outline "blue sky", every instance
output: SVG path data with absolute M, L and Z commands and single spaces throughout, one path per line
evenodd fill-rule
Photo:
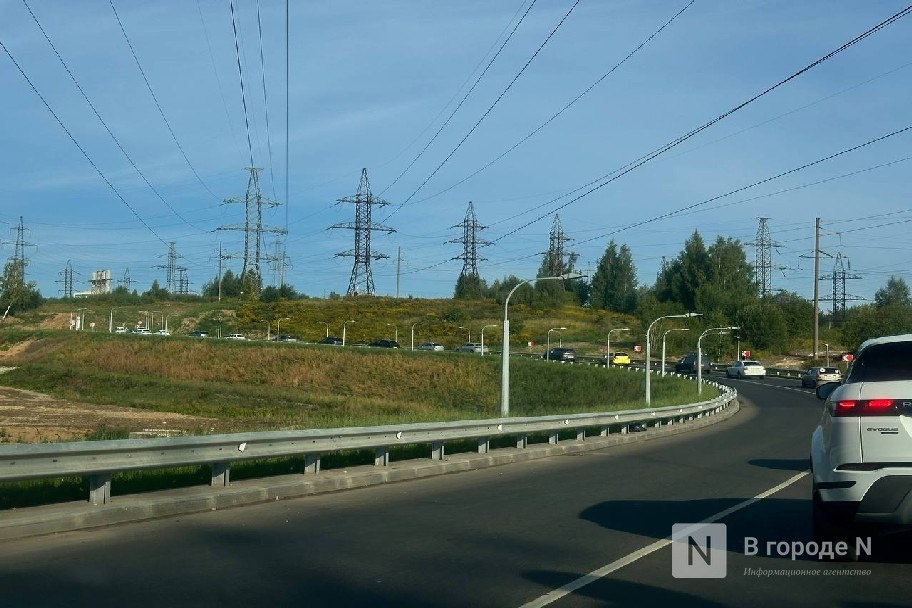
M 398 232 L 374 237 L 374 249 L 392 256 L 372 265 L 378 294 L 395 293 L 396 248 L 402 249 L 401 293 L 418 297 L 449 297 L 461 267 L 455 229 L 471 200 L 493 246 L 484 248 L 479 272 L 489 281 L 508 275 L 533 276 L 547 247 L 553 209 L 569 200 L 549 201 L 636 159 L 732 108 L 905 8 L 904 2 L 695 1 L 676 20 L 567 111 L 496 164 L 450 189 L 532 131 L 609 70 L 688 2 L 582 0 L 493 110 L 423 188 L 418 189 L 494 102 L 575 1 L 538 0 L 452 121 L 404 175 L 392 184 L 432 136 L 532 1 L 292 2 L 290 12 L 288 283 L 314 297 L 347 290 L 352 259 L 333 256 L 352 247 L 352 232 L 325 228 L 352 219 L 353 207 L 333 202 L 356 191 L 362 166 L 367 168 L 374 191 L 392 204 L 374 214 Z M 6 233 L 0 255 L 9 257 L 19 215 L 28 229 L 29 276 L 47 296 L 57 295 L 59 274 L 71 259 L 79 290 L 94 270 L 108 269 L 118 278 L 128 268 L 140 291 L 163 277 L 167 243 L 174 241 L 195 291 L 216 274 L 218 243 L 229 253 L 243 250 L 242 234 L 215 230 L 243 221 L 241 206 L 221 205 L 222 199 L 245 193 L 249 160 L 228 1 L 114 1 L 117 11 L 177 139 L 210 193 L 194 176 L 168 132 L 133 60 L 108 1 L 27 2 L 107 124 L 164 200 L 158 198 L 129 165 L 71 82 L 21 0 L 0 0 L 0 39 L 86 152 L 148 227 L 111 191 L 37 97 L 5 53 L 0 53 L 3 111 L 0 115 L 0 230 Z M 663 256 L 674 257 L 695 228 L 709 241 L 720 235 L 752 241 L 759 216 L 768 217 L 775 242 L 773 287 L 812 295 L 812 254 L 814 217 L 823 218 L 822 249 L 846 256 L 861 279 L 848 282 L 847 292 L 868 298 L 894 273 L 910 279 L 910 131 L 673 217 L 628 230 L 623 227 L 709 199 L 909 126 L 912 93 L 911 16 L 901 19 L 641 167 L 560 210 L 562 224 L 583 269 L 597 262 L 610 238 L 630 246 L 642 283 L 652 283 Z M 255 1 L 237 0 L 236 6 L 254 157 L 266 195 L 285 201 L 285 3 L 261 1 L 269 129 L 267 138 Z M 268 212 L 266 224 L 284 226 L 286 208 Z

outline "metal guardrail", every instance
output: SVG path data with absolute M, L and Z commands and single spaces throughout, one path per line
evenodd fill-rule
M 612 427 L 625 434 L 633 424 L 645 423 L 656 427 L 679 423 L 717 413 L 732 403 L 737 395 L 736 390 L 708 381 L 723 392 L 719 397 L 700 403 L 643 410 L 462 421 L 293 431 L 276 431 L 152 439 L 138 439 L 0 446 L 0 481 L 9 481 L 68 476 L 84 476 L 89 478 L 89 501 L 95 504 L 111 503 L 111 476 L 117 472 L 195 465 L 211 465 L 211 486 L 225 486 L 229 484 L 231 464 L 242 461 L 287 456 L 304 456 L 304 474 L 320 473 L 321 455 L 342 450 L 375 450 L 375 466 L 389 466 L 391 447 L 430 444 L 430 458 L 440 460 L 444 458 L 446 442 L 476 438 L 478 453 L 488 453 L 492 437 L 515 436 L 517 449 L 528 447 L 528 435 L 535 433 L 547 434 L 549 443 L 557 444 L 560 432 L 575 431 L 577 440 L 585 440 L 588 429 L 598 429 L 599 436 L 607 436 Z

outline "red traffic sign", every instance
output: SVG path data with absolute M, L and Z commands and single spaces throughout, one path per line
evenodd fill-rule
M 634 347 L 634 351 L 637 352 L 641 352 L 642 350 L 642 346 L 640 345 L 635 345 Z
M 534 347 L 535 344 L 534 341 L 529 341 L 528 343 L 528 347 Z
M 852 354 L 844 354 L 842 357 L 842 361 L 846 362 L 850 362 L 854 360 L 854 355 Z
M 742 352 L 742 356 L 745 357 L 750 357 L 751 355 L 751 351 L 747 350 L 743 351 Z

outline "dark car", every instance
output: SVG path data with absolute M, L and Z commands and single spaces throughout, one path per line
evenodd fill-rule
M 328 336 L 316 343 L 318 344 L 337 345 L 342 346 L 343 342 L 342 338 L 336 337 Z
M 369 346 L 373 347 L 392 348 L 400 348 L 399 343 L 393 340 L 385 339 L 381 339 L 370 343 Z
M 555 347 L 546 352 L 543 358 L 548 360 L 565 361 L 575 361 L 575 350 L 571 348 Z
M 289 334 L 281 334 L 276 336 L 275 340 L 281 342 L 297 342 L 299 337 Z
M 190 337 L 195 337 L 204 338 L 209 336 L 208 332 L 195 330 L 197 331 L 192 331 L 187 334 Z
M 696 374 L 697 370 L 697 353 L 693 352 L 686 355 L 675 364 L 675 373 Z M 708 374 L 711 369 L 711 363 L 709 357 L 704 355 L 702 358 L 702 370 L 704 374 Z

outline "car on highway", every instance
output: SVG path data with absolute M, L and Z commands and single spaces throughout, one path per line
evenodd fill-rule
M 226 339 L 233 340 L 246 340 L 246 338 L 243 334 L 237 333 L 227 334 Z
M 820 421 L 812 435 L 811 452 L 813 518 L 815 538 L 851 539 L 853 546 L 855 533 L 869 537 L 870 527 L 897 525 L 912 526 L 912 334 L 870 338 L 861 345 L 843 383 L 830 382 L 817 387 L 815 394 L 826 402 Z
M 751 360 L 742 360 L 734 362 L 726 368 L 726 378 L 739 378 L 743 379 L 750 378 L 765 378 L 767 373 L 765 367 L 757 361 Z
M 444 345 L 438 343 L 432 342 L 426 342 L 418 345 L 417 349 L 425 351 L 444 351 L 445 349 Z
M 150 329 L 146 328 L 138 328 L 133 332 L 134 334 L 143 335 L 152 335 L 152 331 Z
M 615 352 L 611 357 L 610 361 L 611 365 L 622 366 L 629 366 L 631 363 L 631 359 L 629 354 L 625 352 Z
M 820 385 L 829 382 L 841 382 L 842 378 L 840 370 L 834 367 L 813 367 L 804 372 L 800 378 L 802 387 L 815 388 Z
M 555 347 L 546 352 L 542 357 L 543 359 L 557 361 L 575 361 L 576 356 L 575 349 L 563 347 Z
M 460 352 L 481 353 L 489 353 L 490 349 L 486 346 L 482 347 L 481 343 L 464 343 L 456 349 Z
M 188 337 L 192 337 L 203 338 L 209 337 L 209 333 L 204 331 L 195 330 L 188 333 Z
M 171 334 L 170 330 L 164 329 L 160 329 L 155 332 L 155 335 L 164 336 L 170 336 Z
M 117 326 L 114 333 L 123 334 L 125 334 L 129 333 L 127 327 L 123 326 Z
M 399 349 L 400 347 L 399 343 L 394 340 L 386 339 L 382 339 L 374 341 L 367 345 L 371 347 L 392 348 Z
M 335 345 L 340 346 L 344 344 L 342 338 L 333 336 L 328 336 L 316 342 L 317 344 L 328 345 Z
M 697 352 L 691 352 L 680 359 L 675 365 L 675 373 L 692 374 L 696 374 L 697 370 Z M 709 357 L 704 355 L 701 359 L 702 371 L 703 374 L 708 374 L 711 370 L 711 362 Z
M 275 341 L 282 342 L 298 342 L 298 337 L 290 334 L 281 334 L 275 337 Z

